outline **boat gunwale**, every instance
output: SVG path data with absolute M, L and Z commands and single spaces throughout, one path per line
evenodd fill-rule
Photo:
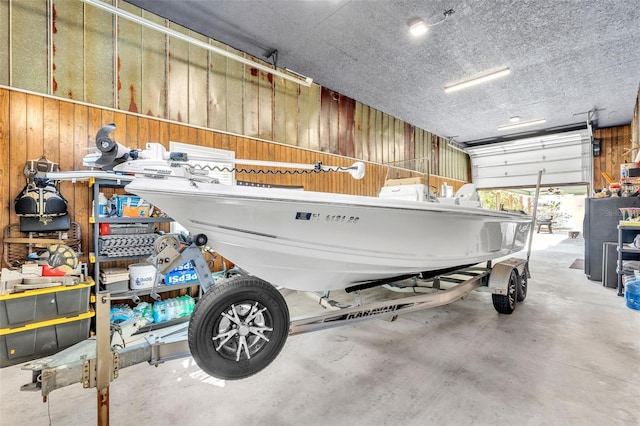
M 358 195 L 280 188 L 247 187 L 234 185 L 212 184 L 223 191 L 207 191 L 197 192 L 199 182 L 195 187 L 190 186 L 188 191 L 181 189 L 140 187 L 139 190 L 157 194 L 178 194 L 182 196 L 225 198 L 240 200 L 255 201 L 281 202 L 320 205 L 332 205 L 344 207 L 388 209 L 422 212 L 426 211 L 436 213 L 452 213 L 470 215 L 480 215 L 490 218 L 510 220 L 521 222 L 532 221 L 532 216 L 522 213 L 494 210 L 481 207 L 469 206 L 428 201 L 418 201 Z M 356 197 L 366 202 L 359 203 L 346 200 L 321 200 L 323 196 L 328 196 L 341 198 Z M 141 182 L 137 178 L 127 185 L 125 189 L 135 194 L 137 189 L 136 182 Z M 274 192 L 274 196 L 266 196 L 262 192 L 266 190 Z M 238 188 L 242 188 L 243 193 L 236 193 Z M 145 179 L 141 181 L 155 181 L 158 179 Z M 287 191 L 283 197 L 282 191 Z

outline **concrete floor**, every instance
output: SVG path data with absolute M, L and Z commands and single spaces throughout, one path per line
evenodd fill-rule
M 616 292 L 586 278 L 582 270 L 568 268 L 576 258 L 583 258 L 583 239 L 571 240 L 560 234 L 535 234 L 528 297 L 511 316 L 497 314 L 487 293 L 475 293 L 451 305 L 404 315 L 394 322 L 376 319 L 353 325 L 291 337 L 274 363 L 261 373 L 242 381 L 224 382 L 203 374 L 190 358 L 168 362 L 156 369 L 145 363 L 119 371 L 121 376 L 110 385 L 110 420 L 113 425 L 500 425 L 640 425 L 640 312 L 627 308 Z M 48 403 L 42 403 L 39 393 L 19 392 L 20 385 L 31 381 L 30 373 L 17 366 L 0 369 L 0 425 L 87 425 L 96 423 L 96 390 L 85 390 L 78 384 L 51 393 Z M 293 294 L 292 311 L 314 306 L 309 299 Z

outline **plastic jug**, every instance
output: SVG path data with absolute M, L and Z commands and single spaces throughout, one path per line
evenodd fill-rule
M 636 310 L 640 310 L 640 285 L 637 280 L 633 279 L 625 282 L 625 301 L 627 306 L 632 309 Z

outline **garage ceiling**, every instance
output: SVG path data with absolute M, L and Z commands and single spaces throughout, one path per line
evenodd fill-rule
M 512 1 L 460 0 L 370 0 L 285 1 L 275 0 L 128 0 L 133 4 L 254 56 L 312 78 L 314 82 L 438 135 L 466 145 L 505 141 L 516 137 L 581 127 L 590 119 L 595 128 L 630 124 L 640 81 L 640 2 L 625 0 L 516 0 Z M 510 75 L 484 84 L 451 93 L 444 93 L 444 86 L 503 67 L 510 68 Z M 511 116 L 518 116 L 524 121 L 545 118 L 545 123 L 513 130 L 498 130 L 498 126 L 509 124 Z M 416 38 L 409 35 L 409 23 L 416 17 L 432 25 L 426 34 Z M 444 20 L 445 10 L 454 11 Z

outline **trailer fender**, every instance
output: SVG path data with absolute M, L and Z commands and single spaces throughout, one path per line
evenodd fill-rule
M 504 262 L 502 262 L 497 264 L 492 268 L 489 280 L 488 286 L 492 293 L 496 294 L 505 295 L 508 293 L 508 290 L 511 273 L 514 269 L 518 272 L 518 268 L 515 264 Z

